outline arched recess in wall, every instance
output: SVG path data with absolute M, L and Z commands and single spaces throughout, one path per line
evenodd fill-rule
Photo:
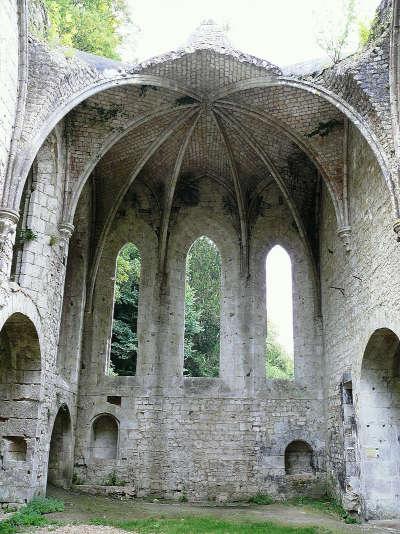
M 266 378 L 274 379 L 294 379 L 294 351 L 293 328 L 293 302 L 292 279 L 292 264 L 290 256 L 282 246 L 276 244 L 267 255 L 265 264 L 266 282 L 266 326 L 267 334 L 265 348 Z
M 400 444 L 399 440 L 400 430 L 400 342 L 398 337 L 391 329 L 383 328 L 375 331 L 369 340 L 364 353 L 361 372 L 360 389 L 356 405 L 358 409 L 362 483 L 365 502 L 365 509 L 367 517 L 397 517 L 400 509 Z
M 141 255 L 137 246 L 132 243 L 127 243 L 120 249 L 116 261 L 114 295 L 111 345 L 107 370 L 107 374 L 115 374 L 121 376 L 132 376 L 136 374 L 139 345 L 138 340 L 138 318 L 140 295 Z
M 314 464 L 313 451 L 311 447 L 307 442 L 300 440 L 292 441 L 286 448 L 285 453 L 285 473 L 288 475 L 311 475 L 315 473 L 315 468 Z
M 3 469 L 15 470 L 14 461 L 25 461 L 35 445 L 36 438 L 41 381 L 41 355 L 39 341 L 35 326 L 29 318 L 21 313 L 14 313 L 6 321 L 0 333 L 0 386 L 1 414 L 0 437 L 4 442 L 5 456 Z M 21 404 L 19 399 L 23 399 L 24 419 L 24 424 L 21 428 Z M 18 481 L 18 473 L 15 473 L 15 480 Z
M 220 357 L 220 332 L 221 310 L 221 256 L 217 247 L 213 241 L 206 236 L 200 236 L 191 246 L 187 254 L 185 280 L 185 324 L 184 347 L 184 372 L 185 376 L 202 377 L 215 377 L 219 375 Z
M 58 411 L 53 427 L 50 444 L 48 467 L 48 483 L 57 486 L 67 488 L 70 486 L 72 478 L 73 462 L 73 453 L 72 430 L 70 411 L 66 405 L 62 405 Z
M 93 422 L 91 431 L 91 435 L 90 458 L 94 460 L 108 460 L 117 459 L 118 455 L 119 424 L 116 418 L 109 414 L 100 414 Z

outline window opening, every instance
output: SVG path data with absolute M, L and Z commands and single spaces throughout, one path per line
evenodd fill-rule
M 266 368 L 266 377 L 272 379 L 290 379 L 294 378 L 293 320 L 292 269 L 290 257 L 283 247 L 276 245 L 268 254 L 266 260 L 266 297 L 267 319 L 267 333 L 265 350 Z
M 136 374 L 138 347 L 138 311 L 140 287 L 141 261 L 141 256 L 138 248 L 132 243 L 128 243 L 122 247 L 118 255 L 116 263 L 114 298 L 112 333 L 111 349 L 108 370 L 108 374 L 123 376 L 131 376 Z
M 221 277 L 221 258 L 218 249 L 213 241 L 206 236 L 202 236 L 193 243 L 187 255 L 186 264 L 185 291 L 185 326 L 184 349 L 184 372 L 185 376 L 202 377 L 217 377 L 219 373 L 220 341 Z

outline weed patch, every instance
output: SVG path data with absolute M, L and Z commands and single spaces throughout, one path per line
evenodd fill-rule
M 289 503 L 298 506 L 305 506 L 311 508 L 315 510 L 320 511 L 327 513 L 332 516 L 341 518 L 345 523 L 350 524 L 357 524 L 361 521 L 356 517 L 352 515 L 342 507 L 342 505 L 336 501 L 326 496 L 319 499 L 315 499 L 307 497 L 300 497 L 289 501 Z
M 252 504 L 262 505 L 266 505 L 273 504 L 274 501 L 272 497 L 266 494 L 258 493 L 257 494 L 249 498 L 248 502 Z
M 19 531 L 20 527 L 33 526 L 45 526 L 52 523 L 43 515 L 64 510 L 64 504 L 60 501 L 56 499 L 42 498 L 36 498 L 26 505 L 22 507 L 10 517 L 0 522 L 0 534 L 13 534 Z

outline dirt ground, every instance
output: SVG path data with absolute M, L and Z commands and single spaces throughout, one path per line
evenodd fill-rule
M 386 521 L 372 522 L 361 525 L 347 525 L 340 520 L 327 514 L 304 507 L 283 504 L 261 505 L 242 504 L 238 505 L 219 505 L 204 503 L 198 504 L 167 502 L 159 501 L 155 502 L 139 499 L 122 501 L 105 497 L 91 496 L 76 492 L 66 491 L 50 487 L 48 495 L 62 500 L 65 504 L 65 511 L 48 515 L 49 518 L 59 520 L 66 523 L 81 523 L 62 527 L 30 530 L 25 532 L 40 534 L 51 532 L 55 534 L 122 534 L 123 531 L 108 527 L 90 526 L 84 525 L 94 519 L 124 520 L 133 519 L 163 517 L 206 516 L 241 522 L 262 521 L 272 521 L 293 526 L 318 526 L 325 527 L 339 534 L 352 533 L 365 534 L 369 533 L 384 534 L 395 533 L 400 534 L 400 522 Z

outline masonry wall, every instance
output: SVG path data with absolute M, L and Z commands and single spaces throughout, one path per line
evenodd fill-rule
M 155 494 L 176 498 L 184 493 L 191 499 L 229 500 L 246 498 L 259 491 L 281 497 L 302 493 L 318 495 L 325 491 L 324 418 L 322 396 L 322 351 L 313 267 L 277 189 L 271 186 L 264 194 L 269 207 L 253 227 L 249 280 L 240 271 L 238 238 L 231 217 L 223 208 L 224 191 L 215 182 L 205 179 L 201 183 L 201 202 L 197 207 L 179 209 L 170 232 L 165 278 L 159 273 L 157 234 L 148 222 L 132 208 L 116 221 L 103 252 L 92 300 L 88 303 L 84 333 L 75 456 L 75 480 L 87 484 L 101 484 L 115 472 L 118 478 L 135 487 L 136 495 Z M 222 259 L 221 361 L 219 378 L 183 378 L 184 276 L 186 254 L 193 241 L 202 235 L 210 236 L 219 248 Z M 266 380 L 264 357 L 266 316 L 265 307 L 265 260 L 268 250 L 278 242 L 287 248 L 293 263 L 295 354 L 295 380 Z M 142 273 L 139 308 L 139 342 L 138 371 L 135 377 L 106 376 L 105 372 L 111 334 L 113 293 L 116 257 L 121 247 L 129 240 L 137 245 L 142 255 Z M 286 475 L 284 457 L 286 447 L 294 440 L 305 440 L 313 449 L 316 474 Z M 119 432 L 116 458 L 99 458 L 92 452 L 99 448 L 96 422 L 107 413 L 116 421 Z M 104 443 L 110 443 L 110 436 L 104 435 Z M 114 403 L 117 395 L 120 405 Z
M 1 382 L 5 384 L 0 400 L 0 447 L 2 458 L 2 469 L 6 472 L 5 484 L 0 486 L 0 502 L 24 502 L 38 494 L 44 494 L 46 490 L 48 457 L 54 420 L 61 406 L 68 406 L 71 417 L 75 417 L 75 390 L 57 369 L 57 353 L 68 248 L 68 241 L 63 240 L 58 229 L 61 221 L 63 190 L 62 178 L 63 162 L 63 138 L 59 131 L 55 131 L 48 138 L 37 155 L 32 169 L 33 179 L 26 198 L 26 218 L 23 229 L 31 231 L 31 239 L 22 240 L 16 249 L 19 257 L 13 279 L 3 284 L 0 291 L 1 305 L 0 326 L 5 325 L 2 333 L 5 337 L 3 347 L 9 345 L 11 353 L 17 352 L 7 371 L 3 363 L 8 361 L 7 349 L 1 350 L 2 370 Z M 35 334 L 23 344 L 23 350 L 19 348 L 17 334 L 11 342 L 7 327 L 9 318 L 19 313 L 27 324 L 32 323 Z M 17 442 L 22 440 L 26 441 L 26 454 L 12 459 L 7 452 L 11 436 Z M 21 358 L 26 352 L 27 366 L 19 369 Z M 21 335 L 29 332 L 21 320 Z M 26 372 L 30 370 L 36 373 L 33 381 Z M 73 434 L 68 437 L 72 451 Z M 35 351 L 38 355 L 32 361 L 32 355 Z
M 398 466 L 387 464 L 387 444 L 378 431 L 367 443 L 363 438 L 369 426 L 378 422 L 360 419 L 360 406 L 367 401 L 360 389 L 360 379 L 363 356 L 370 337 L 378 328 L 390 328 L 398 337 L 400 330 L 399 301 L 400 297 L 399 270 L 400 251 L 393 234 L 390 199 L 376 160 L 367 144 L 356 129 L 351 127 L 349 142 L 349 186 L 350 214 L 352 227 L 351 252 L 346 253 L 336 234 L 334 213 L 326 192 L 324 194 L 321 224 L 321 294 L 325 349 L 328 438 L 329 473 L 333 486 L 344 498 L 344 502 L 349 508 L 363 510 L 369 516 L 385 516 L 398 515 L 399 506 L 398 497 Z M 350 411 L 353 423 L 349 424 L 349 406 L 343 406 L 341 394 L 341 383 L 352 380 L 354 404 Z M 383 480 L 367 481 L 364 474 L 371 468 L 367 463 L 375 461 L 380 457 L 382 461 Z M 371 499 L 371 489 L 375 484 L 381 486 L 383 495 L 378 498 Z M 388 414 L 382 411 L 380 425 L 395 424 L 394 417 L 388 422 Z M 375 450 L 375 459 L 371 456 L 371 449 Z M 388 486 L 389 477 L 395 486 Z
M 4 183 L 11 140 L 15 118 L 18 94 L 18 78 L 19 44 L 18 11 L 17 0 L 4 0 L 1 7 L 0 38 L 0 77 L 1 81 L 0 96 L 0 184 Z

